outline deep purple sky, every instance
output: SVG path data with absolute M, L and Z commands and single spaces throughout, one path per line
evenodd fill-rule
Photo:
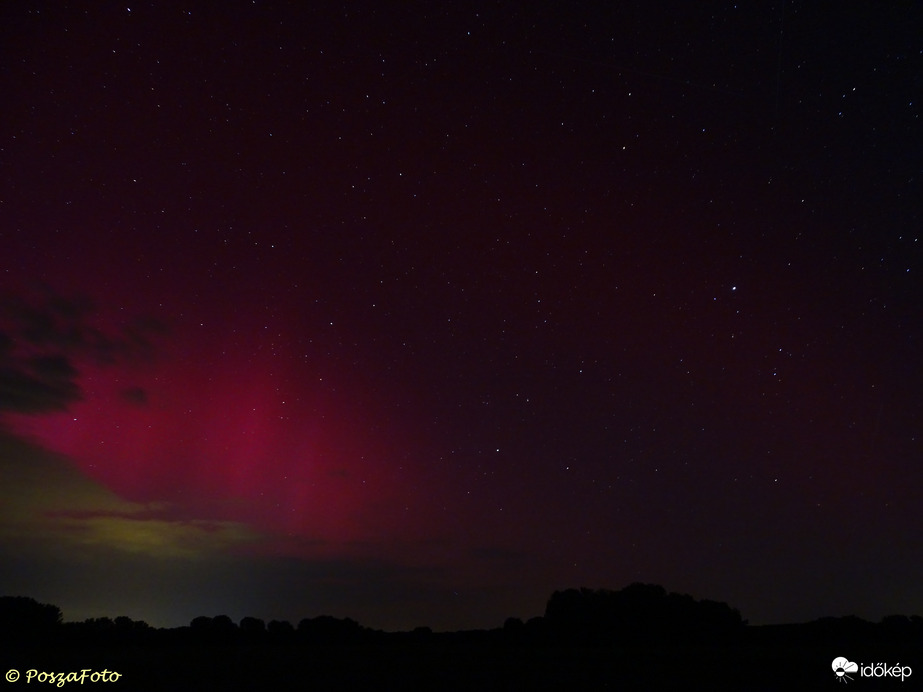
M 923 612 L 921 285 L 923 14 L 915 2 L 575 3 L 5 3 L 0 14 L 0 592 L 56 603 L 68 619 L 124 614 L 159 626 L 184 624 L 202 614 L 289 619 L 332 613 L 384 629 L 498 627 L 507 616 L 537 616 L 553 589 L 581 586 L 619 588 L 636 580 L 731 603 L 754 623 Z

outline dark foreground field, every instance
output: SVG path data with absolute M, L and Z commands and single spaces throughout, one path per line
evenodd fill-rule
M 161 630 L 126 617 L 90 619 L 82 622 L 62 622 L 60 608 L 21 597 L 0 598 L 0 664 L 6 690 L 67 688 L 153 691 L 418 690 L 449 691 L 532 690 L 827 690 L 854 683 L 859 691 L 920 689 L 923 678 L 923 618 L 892 615 L 875 624 L 850 616 L 789 625 L 750 626 L 728 605 L 665 592 L 661 586 L 635 584 L 618 592 L 586 589 L 554 592 L 543 615 L 524 622 L 512 617 L 497 629 L 435 633 L 425 626 L 409 632 L 387 632 L 365 628 L 353 620 L 322 616 L 303 619 L 297 624 L 246 617 L 237 624 L 226 615 L 194 618 L 189 626 Z
M 923 659 L 919 646 L 878 645 L 859 651 L 842 651 L 835 645 L 807 645 L 745 641 L 729 645 L 640 647 L 623 646 L 513 645 L 491 641 L 489 635 L 461 642 L 432 635 L 428 641 L 384 641 L 354 645 L 259 644 L 85 645 L 12 647 L 3 651 L 3 672 L 16 668 L 22 677 L 16 682 L 3 682 L 5 690 L 50 689 L 56 684 L 26 679 L 27 671 L 53 672 L 112 671 L 120 673 L 118 682 L 67 683 L 62 687 L 105 690 L 480 690 L 811 690 L 840 689 L 830 662 L 841 654 L 858 661 L 884 661 L 915 666 L 923 678 Z M 853 676 L 858 689 L 914 689 L 919 680 L 863 679 Z

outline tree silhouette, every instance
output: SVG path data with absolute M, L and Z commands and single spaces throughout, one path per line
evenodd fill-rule
M 25 641 L 32 641 L 49 637 L 59 632 L 62 621 L 62 614 L 59 608 L 53 605 L 40 603 L 29 597 L 0 597 L 0 635 L 6 642 Z
M 705 638 L 710 640 L 721 639 L 738 632 L 744 625 L 739 613 L 726 604 L 707 600 L 696 602 L 688 595 L 668 594 L 662 586 L 636 583 L 617 592 L 608 590 L 576 589 L 554 592 L 546 605 L 545 619 L 553 637 L 559 640 L 583 643 L 597 643 L 604 642 L 626 644 L 690 641 Z
M 505 638 L 509 641 L 517 643 L 521 643 L 525 635 L 526 626 L 521 618 L 513 617 L 508 617 L 505 621 L 503 627 L 503 631 Z
M 205 616 L 196 616 L 190 623 L 190 628 L 194 633 L 203 635 L 211 630 L 211 626 L 212 618 Z
M 297 630 L 299 637 L 308 642 L 318 644 L 340 644 L 355 641 L 360 637 L 363 629 L 357 622 L 349 618 L 340 619 L 330 616 L 323 615 L 310 619 L 306 618 L 301 620 L 298 625 Z
M 219 644 L 229 643 L 235 640 L 239 632 L 238 627 L 228 615 L 219 615 L 214 617 L 200 616 L 193 619 L 190 624 L 190 629 L 195 639 L 205 642 Z
M 267 627 L 268 634 L 275 640 L 279 640 L 286 641 L 292 639 L 295 633 L 295 627 L 288 621 L 271 620 L 268 624 Z
M 241 619 L 239 626 L 240 634 L 244 640 L 249 642 L 262 641 L 266 634 L 266 626 L 264 620 L 257 618 L 248 616 Z

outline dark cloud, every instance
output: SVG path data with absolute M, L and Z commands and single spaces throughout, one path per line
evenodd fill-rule
M 147 318 L 135 319 L 127 324 L 109 328 L 101 326 L 96 306 L 86 297 L 68 298 L 45 288 L 26 297 L 19 295 L 5 296 L 0 311 L 0 412 L 13 412 L 31 415 L 65 410 L 73 403 L 82 399 L 79 381 L 81 361 L 109 366 L 124 362 L 150 361 L 156 355 L 156 337 L 166 332 L 163 323 Z M 147 393 L 139 387 L 130 387 L 122 392 L 123 399 L 137 405 L 146 405 Z
M 83 345 L 88 339 L 86 320 L 93 310 L 93 305 L 87 300 L 69 300 L 44 290 L 44 295 L 35 302 L 16 297 L 9 301 L 9 313 L 18 324 L 20 338 L 36 347 L 70 349 Z
M 157 351 L 156 339 L 167 331 L 163 322 L 149 318 L 138 318 L 125 325 L 115 334 L 106 334 L 99 330 L 90 330 L 85 345 L 90 356 L 99 364 L 110 365 L 120 362 L 140 362 L 154 360 Z
M 66 410 L 70 404 L 81 399 L 81 391 L 76 381 L 77 371 L 66 357 L 59 355 L 16 359 L 0 351 L 0 411 L 12 411 L 29 414 Z
M 44 379 L 52 381 L 64 381 L 73 379 L 77 375 L 77 371 L 65 356 L 59 355 L 49 355 L 47 356 L 37 356 L 29 359 L 29 366 L 38 376 Z
M 97 306 L 87 297 L 68 298 L 45 288 L 26 295 L 6 296 L 4 300 L 6 307 L 0 314 L 0 319 L 8 331 L 8 336 L 34 349 L 60 351 L 70 354 L 80 353 L 100 364 L 110 364 L 120 361 L 152 358 L 156 351 L 154 340 L 166 332 L 165 324 L 151 317 L 135 317 L 123 324 L 108 327 L 101 325 Z
M 126 389 L 121 392 L 121 395 L 124 400 L 130 403 L 140 406 L 146 406 L 148 402 L 148 397 L 146 392 L 143 388 L 135 386 Z

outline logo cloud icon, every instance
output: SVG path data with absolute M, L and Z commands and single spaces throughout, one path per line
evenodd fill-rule
M 849 679 L 848 673 L 854 673 L 858 672 L 858 664 L 850 661 L 844 657 L 836 657 L 832 663 L 832 668 L 836 675 L 838 680 Z

